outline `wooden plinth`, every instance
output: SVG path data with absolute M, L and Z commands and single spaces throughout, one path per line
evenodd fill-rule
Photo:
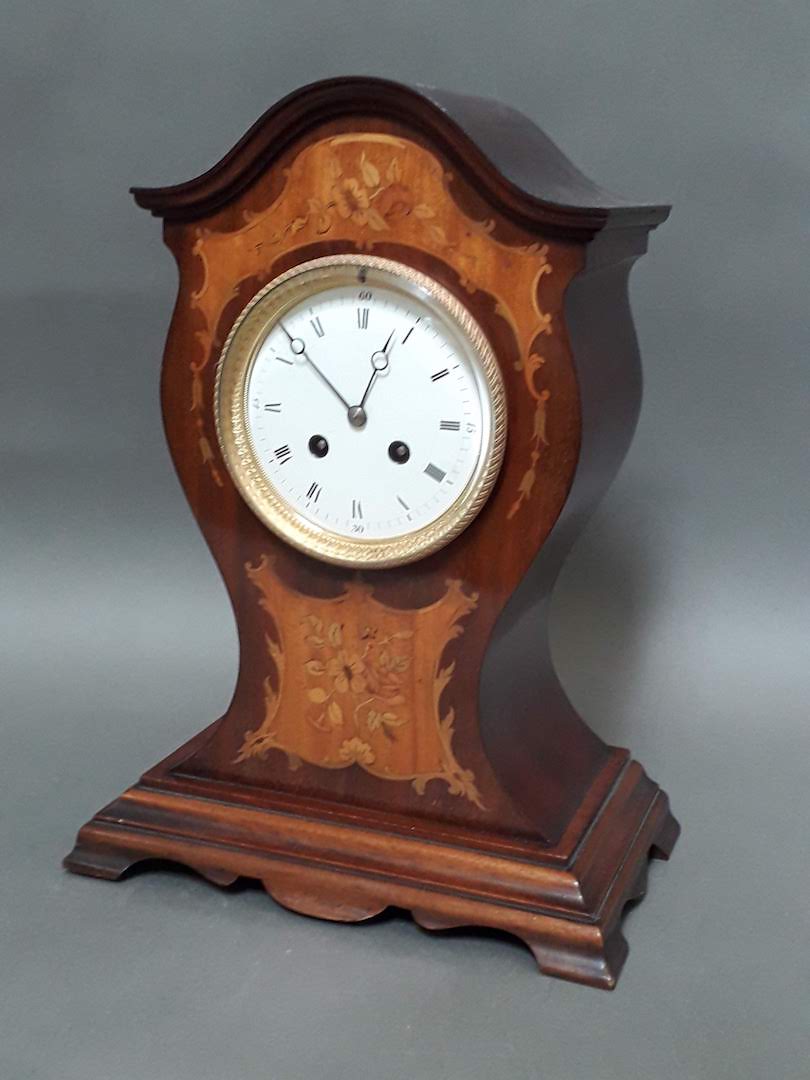
M 615 778 L 601 804 L 595 804 L 589 819 L 567 833 L 556 847 L 542 850 L 525 843 L 392 819 L 380 822 L 379 815 L 261 793 L 260 801 L 248 800 L 231 786 L 174 774 L 170 765 L 191 748 L 191 744 L 150 772 L 85 825 L 64 865 L 71 872 L 115 880 L 139 862 L 149 859 L 169 860 L 188 866 L 218 885 L 230 885 L 241 877 L 258 879 L 275 901 L 299 913 L 337 921 L 363 921 L 393 906 L 408 910 L 422 927 L 433 930 L 472 926 L 496 928 L 517 935 L 530 947 L 543 973 L 601 988 L 613 989 L 629 949 L 619 926 L 625 904 L 645 893 L 649 857 L 668 858 L 680 831 L 664 794 L 623 751 L 611 764 Z

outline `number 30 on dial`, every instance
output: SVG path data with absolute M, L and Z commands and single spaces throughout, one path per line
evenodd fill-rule
M 347 566 L 383 567 L 414 561 L 446 545 L 472 521 L 489 495 L 501 464 L 506 434 L 504 390 L 496 358 L 480 327 L 463 305 L 431 278 L 391 259 L 346 255 L 309 261 L 278 277 L 254 297 L 239 316 L 225 344 L 217 369 L 215 405 L 218 435 L 225 462 L 243 498 L 262 522 L 297 548 L 323 560 Z

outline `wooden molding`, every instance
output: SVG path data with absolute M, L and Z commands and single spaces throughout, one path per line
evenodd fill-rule
M 630 225 L 652 227 L 667 219 L 668 205 L 634 205 L 606 192 L 584 176 L 544 133 L 519 112 L 487 99 L 471 98 L 431 88 L 417 88 L 383 79 L 367 77 L 345 77 L 319 81 L 294 91 L 266 111 L 237 143 L 218 163 L 197 178 L 172 186 L 131 189 L 138 205 L 169 221 L 188 221 L 207 217 L 234 201 L 274 164 L 284 150 L 330 120 L 364 116 L 407 123 L 426 140 L 437 144 L 460 175 L 480 186 L 486 198 L 502 212 L 527 227 L 537 227 L 572 236 L 588 236 L 605 227 Z
M 280 799 L 246 800 L 244 791 L 221 785 L 180 781 L 171 775 L 171 758 L 106 808 L 82 829 L 64 866 L 73 872 L 116 880 L 144 859 L 170 860 L 189 866 L 216 885 L 228 886 L 244 875 L 259 880 L 275 901 L 299 913 L 335 921 L 363 922 L 393 905 L 408 910 L 424 929 L 438 930 L 464 926 L 490 926 L 513 934 L 527 943 L 543 973 L 605 989 L 613 989 L 629 950 L 619 924 L 626 903 L 645 895 L 649 855 L 667 860 L 679 832 L 664 795 L 637 764 L 622 757 L 607 795 L 589 800 L 590 812 L 557 846 L 541 854 L 527 844 L 485 845 L 472 835 L 397 828 L 397 823 L 362 814 L 338 815 L 326 807 Z

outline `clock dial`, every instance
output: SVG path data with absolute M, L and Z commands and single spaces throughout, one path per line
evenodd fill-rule
M 270 329 L 255 358 L 247 384 L 247 429 L 258 463 L 272 484 L 296 511 L 311 522 L 345 536 L 384 538 L 405 535 L 437 519 L 455 502 L 476 469 L 489 421 L 465 342 L 425 302 L 384 285 L 351 283 L 329 287 L 295 305 Z
M 408 561 L 448 543 L 479 510 L 496 476 L 504 443 L 503 392 L 496 362 L 480 328 L 461 305 L 433 280 L 389 260 L 346 256 L 307 263 L 274 282 L 247 306 L 223 351 L 218 378 L 219 435 L 231 473 L 257 515 L 292 542 L 318 556 L 344 564 L 388 565 Z

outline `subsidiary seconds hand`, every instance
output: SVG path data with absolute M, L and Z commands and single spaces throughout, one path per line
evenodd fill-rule
M 312 361 L 307 352 L 305 344 L 302 339 L 293 337 L 286 328 L 283 323 L 279 323 L 283 331 L 289 339 L 290 348 L 294 355 L 301 355 L 312 367 L 315 371 L 340 401 L 348 411 L 350 407 L 349 404 L 319 367 Z

